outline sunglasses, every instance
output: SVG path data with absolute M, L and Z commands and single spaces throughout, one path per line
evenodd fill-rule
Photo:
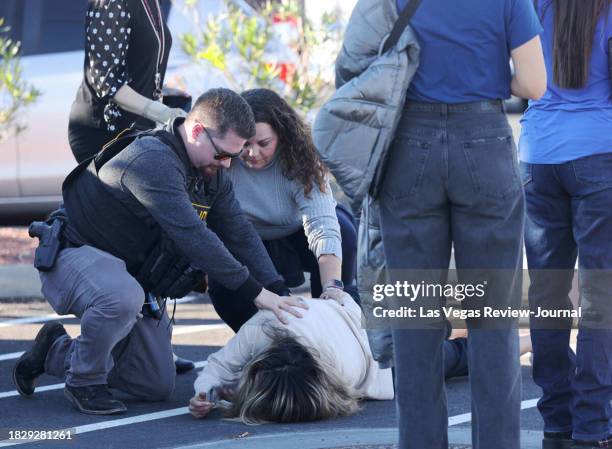
M 214 159 L 218 161 L 231 160 L 240 157 L 246 149 L 244 146 L 238 153 L 231 153 L 223 150 L 218 147 L 209 132 L 206 127 L 202 126 L 208 138 L 212 145 L 215 152 Z

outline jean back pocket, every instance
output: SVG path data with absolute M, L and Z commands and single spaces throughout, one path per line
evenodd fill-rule
M 483 196 L 495 198 L 504 198 L 514 193 L 521 188 L 518 166 L 517 156 L 512 135 L 482 138 L 464 141 L 462 145 L 464 154 L 473 184 L 476 191 Z
M 382 194 L 391 199 L 399 199 L 411 196 L 417 195 L 422 182 L 425 170 L 430 153 L 431 147 L 431 142 L 425 139 L 403 136 L 398 136 L 394 141 L 389 151 L 388 159 L 386 162 L 384 177 L 381 190 Z

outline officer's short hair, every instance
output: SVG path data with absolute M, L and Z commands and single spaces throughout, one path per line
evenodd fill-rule
M 203 124 L 211 126 L 220 136 L 224 136 L 229 129 L 233 130 L 236 134 L 245 139 L 249 139 L 255 135 L 255 122 L 253 113 L 248 103 L 237 93 L 229 89 L 223 88 L 215 88 L 207 91 L 198 98 L 188 116 L 188 120 L 193 120 L 202 122 Z

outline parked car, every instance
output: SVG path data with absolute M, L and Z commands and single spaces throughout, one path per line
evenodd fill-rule
M 57 207 L 61 201 L 61 185 L 64 178 L 76 164 L 68 143 L 68 120 L 70 108 L 83 75 L 84 51 L 84 25 L 87 2 L 82 0 L 1 0 L 0 5 L 0 15 L 10 27 L 9 33 L 12 39 L 21 42 L 21 63 L 23 67 L 23 78 L 36 87 L 42 93 L 37 101 L 26 109 L 22 118 L 27 127 L 20 133 L 0 142 L 0 222 L 9 223 L 43 216 Z M 180 88 L 194 89 L 188 93 L 197 96 L 208 88 L 223 84 L 223 79 L 214 73 L 205 73 L 200 65 L 196 68 L 181 50 L 178 36 L 191 30 L 192 22 L 185 14 L 184 0 L 160 0 L 166 18 L 174 40 L 166 75 L 166 82 Z M 205 0 L 198 3 L 199 12 L 201 16 L 216 12 L 221 6 L 221 0 Z M 191 78 L 191 82 L 182 82 L 183 74 Z M 251 8 L 244 2 L 244 8 Z
M 43 217 L 61 203 L 61 185 L 64 178 L 76 164 L 68 144 L 68 119 L 70 108 L 82 78 L 84 55 L 84 27 L 86 0 L 0 0 L 0 15 L 10 27 L 10 36 L 21 43 L 21 61 L 23 68 L 23 78 L 36 87 L 41 93 L 37 101 L 26 109 L 22 118 L 27 127 L 20 133 L 0 142 L 0 223 L 26 223 L 29 219 Z M 169 27 L 173 35 L 174 42 L 170 55 L 166 76 L 166 85 L 184 90 L 195 97 L 210 87 L 228 85 L 220 71 L 204 69 L 202 65 L 195 64 L 181 51 L 179 37 L 184 33 L 192 31 L 192 21 L 185 7 L 186 0 L 160 0 Z M 219 11 L 223 0 L 201 0 L 196 4 L 200 17 Z M 251 4 L 258 4 L 258 0 L 236 1 L 246 11 L 252 13 Z M 274 52 L 287 53 L 281 46 L 277 46 Z

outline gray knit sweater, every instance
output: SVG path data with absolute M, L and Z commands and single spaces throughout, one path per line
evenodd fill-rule
M 245 213 L 263 240 L 271 240 L 286 237 L 303 227 L 308 240 L 309 247 L 316 257 L 325 254 L 332 254 L 341 259 L 342 255 L 340 230 L 335 210 L 336 204 L 328 181 L 327 180 L 325 194 L 315 185 L 307 198 L 304 194 L 304 189 L 299 181 L 287 179 L 282 173 L 280 159 L 277 155 L 269 165 L 259 170 L 251 169 L 241 160 L 235 160 L 227 172 L 233 184 L 236 197 Z

